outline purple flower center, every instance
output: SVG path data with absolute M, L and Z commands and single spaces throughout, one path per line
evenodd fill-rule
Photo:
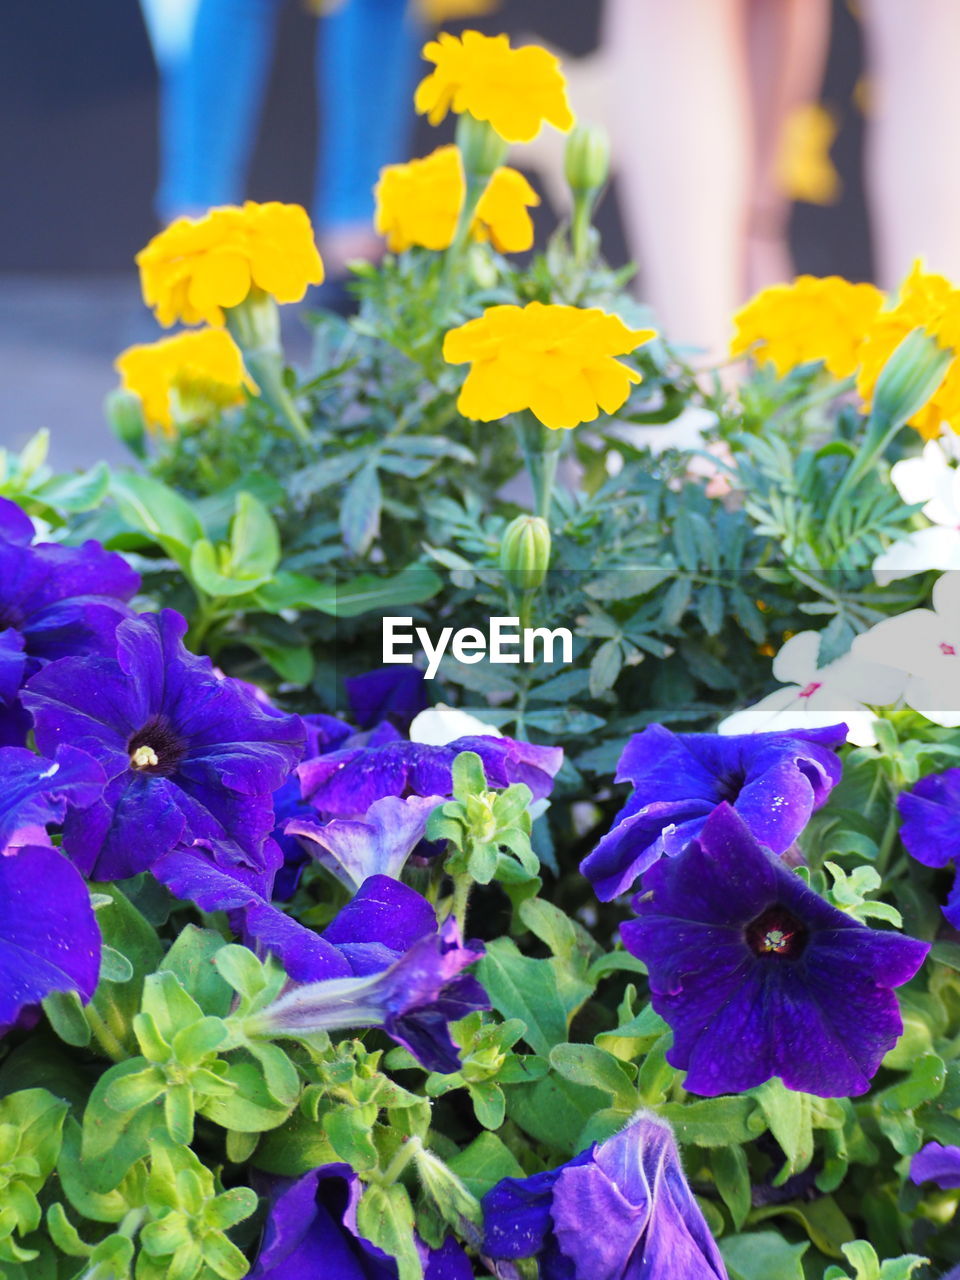
M 745 773 L 741 770 L 731 770 L 718 775 L 716 782 L 716 790 L 720 800 L 734 803 L 739 796 L 745 781 Z
M 165 715 L 159 714 L 154 716 L 130 738 L 127 747 L 131 768 L 137 772 L 166 776 L 174 775 L 186 753 L 186 746 Z
M 777 955 L 792 959 L 799 958 L 806 946 L 808 935 L 807 926 L 783 906 L 777 904 L 769 907 L 745 927 L 746 941 L 756 956 Z

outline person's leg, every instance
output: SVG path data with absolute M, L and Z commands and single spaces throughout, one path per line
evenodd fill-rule
M 328 269 L 336 276 L 350 258 L 376 254 L 380 244 L 372 229 L 374 205 L 372 191 L 382 166 L 405 159 L 413 116 L 412 95 L 417 75 L 417 54 L 425 36 L 408 14 L 407 0 L 348 0 L 322 21 L 318 38 L 317 73 L 319 157 L 313 211 Z
M 753 179 L 751 184 L 746 267 L 748 293 L 794 276 L 787 238 L 791 199 L 784 189 L 779 171 L 784 128 L 795 109 L 818 100 L 829 46 L 831 15 L 829 0 L 748 0 L 748 44 L 754 127 Z
M 608 0 L 605 38 L 610 48 L 616 157 L 629 241 L 641 264 L 641 286 L 669 340 L 703 348 L 711 357 L 724 354 L 729 339 L 731 313 L 742 300 L 748 191 L 751 165 L 751 129 L 743 2 L 737 0 Z
M 955 0 L 864 0 L 863 13 L 871 88 L 871 112 L 866 151 L 866 171 L 878 283 L 889 290 L 897 287 L 917 256 L 925 258 L 927 266 L 960 282 L 960 172 L 955 161 L 960 150 L 960 93 L 957 88 L 957 67 L 960 56 L 960 4 Z
M 171 84 L 171 120 L 158 200 L 159 213 L 166 222 L 181 214 L 199 214 L 211 206 L 241 201 L 269 72 L 278 10 L 284 0 L 201 0 L 195 21 L 190 52 Z

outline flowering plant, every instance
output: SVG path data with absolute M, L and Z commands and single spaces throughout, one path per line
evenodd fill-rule
M 217 211 L 166 229 L 141 254 L 145 297 L 163 322 L 211 325 L 122 354 L 109 416 L 139 465 L 61 477 L 45 466 L 45 436 L 0 459 L 0 1277 L 354 1279 L 897 1280 L 951 1276 L 960 1256 L 960 904 L 950 870 L 960 859 L 960 640 L 951 437 L 952 422 L 960 292 L 918 268 L 893 301 L 869 286 L 806 278 L 761 294 L 736 317 L 733 355 L 751 362 L 736 392 L 702 378 L 605 264 L 590 220 L 607 177 L 604 140 L 579 125 L 567 147 L 570 216 L 527 264 L 538 195 L 506 158 L 506 143 L 574 125 L 556 58 L 473 33 L 433 41 L 416 105 L 432 119 L 457 115 L 457 144 L 383 172 L 377 197 L 387 257 L 356 271 L 357 317 L 307 313 L 315 350 L 308 370 L 287 367 L 277 311 L 323 277 L 306 214 L 278 203 Z M 533 634 L 572 624 L 570 661 L 544 651 L 506 663 L 477 652 L 483 625 L 506 617 Z M 468 637 L 433 663 L 383 664 L 382 619 L 394 616 Z

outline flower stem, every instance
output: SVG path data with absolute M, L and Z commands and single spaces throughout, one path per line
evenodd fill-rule
M 545 427 L 527 410 L 519 416 L 518 428 L 523 455 L 533 488 L 535 514 L 549 521 L 553 491 L 560 451 L 563 444 L 562 433 Z
M 96 1009 L 91 1002 L 84 1007 L 84 1014 L 88 1025 L 95 1039 L 106 1055 L 116 1062 L 124 1061 L 129 1055 L 120 1038 Z
M 284 375 L 286 364 L 280 336 L 279 311 L 275 300 L 261 290 L 253 288 L 243 302 L 225 311 L 227 328 L 241 350 L 247 370 L 257 384 L 261 396 L 280 416 L 298 439 L 305 445 L 313 443 L 310 430 L 285 384 Z
M 399 1148 L 385 1170 L 374 1178 L 377 1183 L 386 1186 L 391 1185 L 397 1181 L 410 1161 L 422 1150 L 422 1144 L 420 1138 L 414 1135 L 407 1139 Z

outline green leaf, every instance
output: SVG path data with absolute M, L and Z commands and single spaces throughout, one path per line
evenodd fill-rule
M 258 499 L 248 492 L 241 492 L 236 498 L 236 513 L 231 524 L 230 539 L 230 560 L 233 573 L 240 578 L 263 580 L 272 574 L 279 563 L 281 551 L 279 533 L 276 524 L 267 508 Z
M 606 1105 L 607 1096 L 595 1089 L 575 1084 L 552 1073 L 532 1085 L 514 1086 L 505 1088 L 508 1116 L 529 1135 L 566 1158 L 577 1149 L 578 1138 L 593 1116 Z
M 809 1095 L 787 1089 L 779 1079 L 772 1079 L 752 1091 L 766 1119 L 771 1133 L 777 1141 L 786 1158 L 785 1163 L 774 1179 L 773 1186 L 782 1186 L 788 1177 L 807 1168 L 813 1156 L 814 1145 L 811 1118 L 811 1101 Z
M 734 1145 L 712 1149 L 710 1153 L 710 1165 L 717 1188 L 730 1213 L 735 1229 L 739 1231 L 743 1226 L 751 1207 L 751 1182 L 748 1161 L 742 1147 Z
M 190 555 L 188 576 L 202 592 L 211 597 L 218 598 L 248 595 L 252 589 L 260 585 L 265 579 L 254 580 L 235 578 L 222 571 L 217 549 L 206 539 L 201 538 L 193 544 Z
M 449 1166 L 458 1176 L 470 1192 L 479 1199 L 503 1178 L 523 1176 L 524 1171 L 511 1151 L 495 1133 L 486 1132 L 481 1134 L 448 1162 Z
M 259 1132 L 275 1128 L 287 1120 L 293 1105 L 279 1103 L 271 1096 L 259 1065 L 252 1061 L 231 1061 L 222 1077 L 224 1083 L 235 1086 L 234 1092 L 227 1097 L 207 1097 L 198 1108 L 200 1113 L 222 1127 L 243 1132 Z
M 550 1065 L 565 1078 L 575 1083 L 594 1087 L 607 1094 L 620 1109 L 629 1112 L 636 1108 L 637 1092 L 629 1070 L 625 1064 L 602 1049 L 590 1044 L 566 1044 L 556 1045 L 550 1053 Z
M 340 501 L 340 527 L 343 540 L 348 550 L 359 556 L 364 556 L 379 533 L 382 494 L 376 464 L 371 462 L 363 466 L 350 481 Z
M 533 1051 L 547 1057 L 554 1045 L 564 1042 L 567 1037 L 567 1018 L 557 987 L 556 975 L 549 961 L 529 958 L 522 955 L 510 939 L 500 938 L 488 944 L 485 956 L 478 966 L 478 977 L 496 1009 L 507 1018 L 519 1018 L 526 1025 L 525 1038 Z
M 186 924 L 163 959 L 163 967 L 177 978 L 184 989 L 196 1002 L 203 1014 L 223 1019 L 229 1013 L 233 997 L 233 990 L 221 975 L 213 960 L 226 944 L 221 935 L 213 930 L 200 928 L 192 924 Z
M 455 757 L 452 767 L 453 793 L 459 801 L 469 796 L 480 796 L 488 789 L 483 766 L 479 756 L 473 751 L 462 751 Z
M 414 1215 L 406 1189 L 400 1184 L 385 1186 L 373 1184 L 367 1187 L 357 1208 L 357 1234 L 369 1240 L 397 1261 L 398 1280 L 422 1280 L 423 1271 L 413 1237 Z
M 730 1280 L 804 1280 L 803 1257 L 809 1247 L 808 1243 L 792 1245 L 785 1241 L 777 1232 L 751 1232 L 727 1237 L 720 1241 L 720 1250 L 730 1272 Z
M 926 1053 L 916 1061 L 906 1079 L 880 1092 L 875 1100 L 884 1111 L 910 1111 L 940 1094 L 946 1081 L 946 1067 L 944 1061 L 934 1053 Z
M 707 1147 L 715 1147 L 748 1142 L 762 1132 L 764 1126 L 750 1121 L 757 1109 L 756 1101 L 753 1097 L 730 1095 L 681 1103 L 671 1102 L 657 1107 L 658 1114 L 670 1123 L 679 1142 Z
M 132 472 L 120 472 L 113 475 L 110 487 L 121 515 L 129 526 L 146 534 L 176 560 L 185 572 L 189 569 L 190 551 L 194 543 L 203 537 L 203 528 L 188 502 L 172 489 L 152 477 Z
M 53 992 L 42 1001 L 43 1010 L 56 1033 L 65 1043 L 82 1048 L 91 1042 L 91 1030 L 83 1011 L 83 1006 L 79 996 L 74 990 L 63 992 Z

